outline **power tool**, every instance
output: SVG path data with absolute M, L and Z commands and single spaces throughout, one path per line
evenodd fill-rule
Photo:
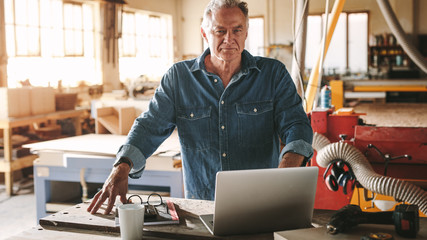
M 327 232 L 331 234 L 343 233 L 355 226 L 359 224 L 387 224 L 394 225 L 397 233 L 402 236 L 405 237 L 415 238 L 419 230 L 419 214 L 417 205 L 413 205 L 401 204 L 395 207 L 395 211 L 375 212 L 363 212 L 358 205 L 349 204 L 339 210 L 331 217 L 330 221 L 327 225 Z

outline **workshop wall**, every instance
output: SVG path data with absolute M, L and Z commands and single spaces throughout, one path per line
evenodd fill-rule
M 266 37 L 265 42 L 269 44 L 289 44 L 292 40 L 292 14 L 293 0 L 247 0 L 249 7 L 249 16 L 264 16 L 266 24 Z M 202 50 L 202 40 L 200 36 L 200 23 L 203 11 L 209 0 L 182 0 L 182 20 L 181 24 L 182 34 L 181 39 L 182 55 L 198 55 Z M 427 21 L 427 17 L 423 13 L 427 8 L 427 1 L 423 0 L 409 0 L 405 1 L 397 0 L 389 0 L 392 7 L 395 12 L 397 17 L 406 33 L 427 34 L 427 25 L 423 24 Z M 384 18 L 375 0 L 347 0 L 342 11 L 369 11 L 370 21 L 369 26 L 370 34 L 382 34 L 390 31 Z M 325 12 L 325 1 L 309 1 L 309 10 L 310 14 L 319 13 Z M 330 1 L 330 8 L 332 9 L 334 1 Z

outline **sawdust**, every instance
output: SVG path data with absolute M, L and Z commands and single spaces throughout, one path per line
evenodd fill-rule
M 366 124 L 370 124 L 378 126 L 395 127 L 427 127 L 427 103 L 358 103 L 354 108 L 355 113 L 367 113 L 359 118 L 363 119 Z

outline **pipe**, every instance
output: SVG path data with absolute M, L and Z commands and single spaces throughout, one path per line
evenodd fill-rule
M 326 0 L 325 15 L 325 21 L 324 28 L 323 32 L 324 32 L 322 41 L 320 58 L 318 72 L 319 70 L 318 76 L 316 92 L 315 96 L 319 96 L 320 92 L 320 88 L 322 80 L 323 72 L 323 66 L 326 52 L 325 51 L 326 41 L 326 37 L 328 33 L 328 29 L 327 29 L 329 17 L 329 0 Z M 313 105 L 312 103 L 314 109 L 315 108 L 318 106 L 317 99 L 319 98 L 315 97 L 314 100 Z
M 377 3 L 390 29 L 394 35 L 401 46 L 415 64 L 423 71 L 427 74 L 427 62 L 421 54 L 409 40 L 406 36 L 404 31 L 396 17 L 392 9 L 388 0 L 377 0 Z
M 82 201 L 84 202 L 88 200 L 88 188 L 87 183 L 85 179 L 85 174 L 86 170 L 85 168 L 81 168 L 80 171 L 80 182 L 82 189 Z
M 325 147 L 331 143 L 329 139 L 323 135 L 316 132 L 314 132 L 312 145 L 313 149 L 317 151 L 317 152 L 321 149 Z
M 307 20 L 308 12 L 308 4 L 309 0 L 294 0 L 294 5 L 296 5 L 295 13 L 293 15 L 295 20 L 293 22 L 293 32 L 294 38 L 293 53 L 291 75 L 297 90 L 298 94 L 303 100 L 304 96 L 303 77 L 305 65 L 304 64 L 305 59 L 306 39 Z
M 328 145 L 318 150 L 316 160 L 319 166 L 325 168 L 334 160 L 341 159 L 349 163 L 357 180 L 364 188 L 376 193 L 394 197 L 396 200 L 408 202 L 417 205 L 422 213 L 427 214 L 427 192 L 415 185 L 406 181 L 390 177 L 380 175 L 375 172 L 367 159 L 357 148 L 352 145 L 341 142 L 337 142 Z
M 319 53 L 317 61 L 311 72 L 311 73 L 305 94 L 306 103 L 304 105 L 306 112 L 311 112 L 318 87 L 318 83 L 317 83 L 319 76 L 320 58 L 321 60 L 322 51 L 319 51 Z M 328 25 L 328 28 L 325 48 L 323 53 L 326 54 L 335 29 L 337 23 L 345 2 L 345 0 L 337 0 L 334 4 L 333 8 L 331 12 L 331 21 Z

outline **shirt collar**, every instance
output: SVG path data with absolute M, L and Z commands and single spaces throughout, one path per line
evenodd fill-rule
M 247 50 L 243 50 L 242 55 L 242 67 L 240 71 L 243 74 L 248 74 L 251 69 L 255 69 L 258 71 L 260 71 L 256 64 L 256 60 Z M 205 57 L 210 54 L 210 50 L 211 49 L 207 48 L 202 55 L 199 56 L 195 61 L 191 68 L 192 73 L 193 72 L 201 70 L 206 71 L 206 67 L 204 61 Z

